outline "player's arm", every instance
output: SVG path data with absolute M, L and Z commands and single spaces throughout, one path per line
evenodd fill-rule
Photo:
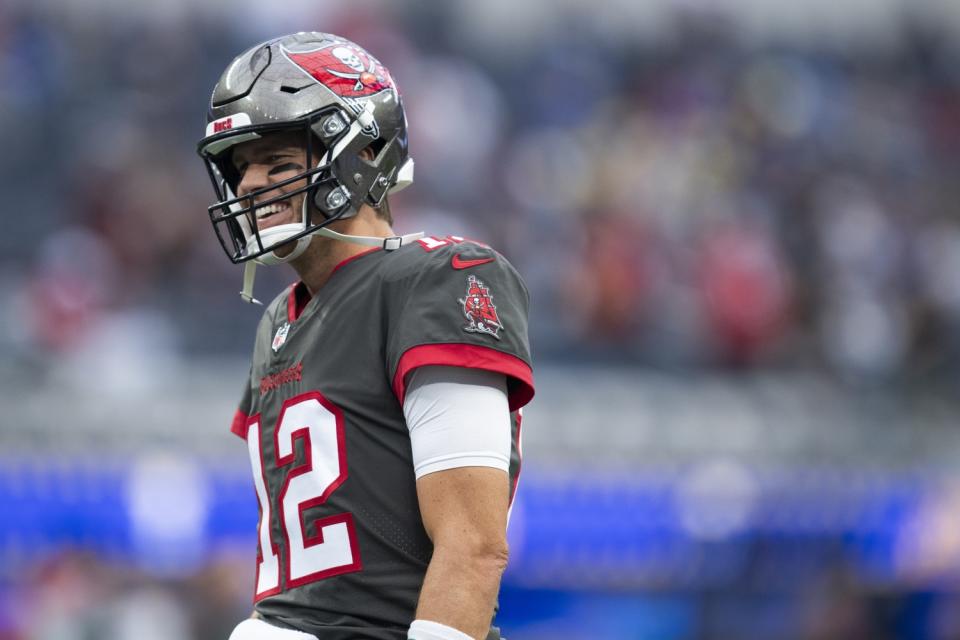
M 420 509 L 425 528 L 434 545 L 434 552 L 425 577 L 410 637 L 418 640 L 486 638 L 492 619 L 501 577 L 507 562 L 506 530 L 509 495 L 510 420 L 504 375 L 492 372 L 444 367 L 426 367 L 417 371 L 404 406 L 411 433 Z
M 462 631 L 472 638 L 486 638 L 492 618 L 502 573 L 506 566 L 508 552 L 505 534 L 509 484 L 506 473 L 496 469 L 480 467 L 467 467 L 432 473 L 418 480 L 417 489 L 426 530 L 434 544 L 434 551 L 422 588 L 416 615 L 417 619 L 438 622 Z

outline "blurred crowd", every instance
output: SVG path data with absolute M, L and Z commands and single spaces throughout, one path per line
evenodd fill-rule
M 182 7 L 163 18 L 118 15 L 108 24 L 77 11 L 55 11 L 50 3 L 17 3 L 0 11 L 0 173 L 6 210 L 0 285 L 10 303 L 1 347 L 5 353 L 65 359 L 129 347 L 154 354 L 246 353 L 257 310 L 242 308 L 237 296 L 241 272 L 221 254 L 205 215 L 213 194 L 195 150 L 212 85 L 234 54 L 290 25 L 338 32 L 363 44 L 392 68 L 407 105 L 418 181 L 392 203 L 399 230 L 463 235 L 488 242 L 507 255 L 527 278 L 533 301 L 532 334 L 537 356 L 583 360 L 613 360 L 663 367 L 816 367 L 859 382 L 956 381 L 960 366 L 960 210 L 960 67 L 949 37 L 931 25 L 904 21 L 895 40 L 849 50 L 741 42 L 731 26 L 708 15 L 677 11 L 669 38 L 613 38 L 568 7 L 567 29 L 533 30 L 503 43 L 456 36 L 454 4 L 413 2 L 401 10 L 369 1 L 343 13 L 322 9 L 270 21 Z M 271 269 L 258 286 L 266 299 L 295 277 L 289 270 Z
M 223 558 L 211 558 L 207 566 L 194 574 L 159 577 L 147 574 L 128 565 L 107 561 L 92 554 L 77 550 L 64 550 L 29 568 L 15 591 L 3 598 L 0 613 L 0 637 L 4 640 L 194 640 L 227 638 L 236 623 L 249 615 L 247 562 L 241 562 L 239 553 Z

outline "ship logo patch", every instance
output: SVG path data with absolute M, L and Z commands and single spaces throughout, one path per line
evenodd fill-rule
M 278 328 L 272 342 L 272 350 L 276 353 L 282 347 L 286 340 L 290 327 L 289 322 L 286 322 Z
M 467 280 L 467 290 L 464 298 L 458 300 L 462 306 L 463 313 L 470 323 L 462 329 L 467 332 L 482 333 L 500 339 L 498 332 L 504 328 L 499 318 L 488 287 L 474 276 L 470 275 Z

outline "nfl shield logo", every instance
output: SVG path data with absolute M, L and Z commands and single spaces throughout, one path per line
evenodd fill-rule
M 272 341 L 272 349 L 275 353 L 282 347 L 286 340 L 290 325 L 287 321 L 281 326 L 279 327 Z

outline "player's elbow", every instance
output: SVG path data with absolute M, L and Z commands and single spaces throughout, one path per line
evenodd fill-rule
M 486 563 L 498 574 L 502 574 L 506 568 L 509 560 L 509 547 L 506 539 L 500 539 L 484 547 L 481 552 Z
M 443 556 L 460 565 L 469 565 L 482 574 L 501 575 L 506 568 L 509 558 L 509 546 L 504 536 L 462 536 L 449 540 L 449 544 L 440 544 L 435 547 L 434 554 Z
M 465 557 L 476 569 L 480 573 L 486 575 L 500 577 L 506 569 L 509 558 L 509 548 L 505 540 L 496 540 L 477 545 L 466 550 Z

